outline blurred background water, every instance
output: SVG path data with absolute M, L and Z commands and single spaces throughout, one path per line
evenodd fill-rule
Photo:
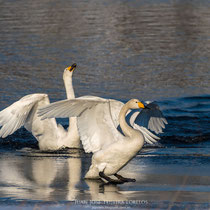
M 107 189 L 111 194 L 96 193 L 99 183 L 87 185 L 82 179 L 88 166 L 82 163 L 83 168 L 78 180 L 71 182 L 70 175 L 64 175 L 68 170 L 69 162 L 76 160 L 84 162 L 82 150 L 74 159 L 74 152 L 42 153 L 38 151 L 35 139 L 24 129 L 20 129 L 14 134 L 5 139 L 0 139 L 1 150 L 1 173 L 0 194 L 2 198 L 2 204 L 12 204 L 19 201 L 56 201 L 61 203 L 66 201 L 92 199 L 114 199 L 113 194 L 122 196 L 117 199 L 152 200 L 151 207 L 162 206 L 170 206 L 170 202 L 182 202 L 176 205 L 205 205 L 201 208 L 207 207 L 210 193 L 207 183 L 209 183 L 210 144 L 209 140 L 210 104 L 210 70 L 210 0 L 204 0 L 140 0 L 100 0 L 79 0 L 75 1 L 41 0 L 9 0 L 0 2 L 0 108 L 1 110 L 25 95 L 33 93 L 47 93 L 52 101 L 60 100 L 66 98 L 63 84 L 62 75 L 64 68 L 76 62 L 78 66 L 74 74 L 73 82 L 76 96 L 89 95 L 94 95 L 126 101 L 132 98 L 138 98 L 142 100 L 156 100 L 161 108 L 169 123 L 161 137 L 160 145 L 152 147 L 146 146 L 140 154 L 126 167 L 133 176 L 138 178 L 138 183 L 131 193 L 126 186 L 132 188 L 132 184 L 125 184 L 121 188 Z M 41 171 L 46 171 L 46 164 L 51 172 L 44 176 Z M 69 192 L 78 192 L 74 197 L 67 196 Z M 40 175 L 34 172 L 36 167 L 40 168 Z M 68 125 L 68 120 L 61 120 L 64 126 Z M 140 179 L 139 173 L 143 173 L 145 177 Z M 167 182 L 163 188 L 163 179 Z M 181 193 L 177 195 L 178 187 Z M 77 161 L 74 165 L 80 166 Z M 65 190 L 61 190 L 67 184 Z M 182 189 L 183 184 L 187 187 Z M 57 173 L 61 168 L 62 172 Z

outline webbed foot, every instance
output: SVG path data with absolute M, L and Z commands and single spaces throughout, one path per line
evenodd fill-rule
M 121 180 L 120 179 L 116 180 L 109 177 L 104 174 L 104 172 L 99 172 L 99 176 L 102 178 L 104 178 L 107 182 L 108 180 L 108 184 L 121 184 L 125 182 Z

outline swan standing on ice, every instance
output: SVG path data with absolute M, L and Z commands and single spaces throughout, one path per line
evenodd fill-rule
M 109 182 L 114 183 L 122 183 L 128 181 L 135 181 L 135 179 L 131 179 L 125 178 L 117 174 L 119 170 L 123 168 L 137 153 L 143 146 L 144 142 L 154 143 L 159 138 L 153 134 L 144 127 L 136 125 L 134 122 L 137 116 L 136 114 L 132 116 L 130 122 L 131 126 L 127 124 L 125 117 L 128 112 L 132 109 L 144 109 L 145 107 L 138 99 L 132 99 L 125 104 L 115 100 L 109 99 L 86 97 L 76 99 L 59 101 L 46 106 L 40 109 L 37 113 L 44 119 L 54 117 L 77 117 L 78 130 L 85 152 L 93 152 L 92 163 L 85 177 L 91 179 L 103 178 Z M 160 131 L 164 124 L 163 122 L 167 123 L 166 119 L 160 116 L 160 109 L 158 116 L 159 116 L 156 120 L 152 119 L 154 123 L 153 127 Z M 146 121 L 151 121 L 150 117 L 144 117 L 149 115 L 144 111 L 142 115 Z M 119 132 L 117 128 L 119 123 L 122 133 Z M 113 175 L 118 178 L 117 180 L 109 177 L 109 176 Z
M 80 146 L 79 135 L 78 135 L 76 118 L 69 118 L 69 127 L 67 132 L 61 125 L 57 124 L 54 118 L 42 120 L 37 114 L 37 110 L 42 107 L 46 105 L 50 104 L 50 102 L 47 94 L 32 94 L 25 96 L 18 101 L 14 103 L 0 112 L 0 126 L 2 126 L 0 133 L 0 137 L 4 138 L 13 133 L 18 129 L 23 126 L 37 139 L 40 150 L 56 150 L 61 149 L 66 147 L 73 148 L 79 148 Z M 67 99 L 74 99 L 75 97 L 73 88 L 72 83 L 72 75 L 76 67 L 76 64 L 73 65 L 65 69 L 63 74 L 63 78 L 66 91 Z

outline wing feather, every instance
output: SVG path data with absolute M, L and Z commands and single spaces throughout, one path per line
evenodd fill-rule
M 119 121 L 118 117 L 119 119 L 119 114 L 122 107 L 123 107 L 124 103 L 116 100 L 110 100 L 110 104 L 109 102 L 110 107 L 110 111 L 113 122 L 116 128 L 119 126 Z
M 78 98 L 79 99 L 73 99 L 69 100 L 69 99 L 56 102 L 43 107 L 38 110 L 38 115 L 42 117 L 42 119 L 51 118 L 58 118 L 75 117 L 79 116 L 84 110 L 89 109 L 99 103 L 104 103 L 107 101 L 106 99 L 102 100 L 94 100 Z
M 140 126 L 136 124 L 134 124 L 133 127 L 141 132 L 144 136 L 146 142 L 150 144 L 153 144 L 157 142 L 157 140 L 161 139 L 159 137 L 155 135 L 146 128 L 142 126 Z
M 0 130 L 0 137 L 4 138 L 13 133 L 18 129 L 23 126 L 26 122 L 31 110 L 36 103 L 41 100 L 45 97 L 49 97 L 45 94 L 33 94 L 25 96 L 16 102 L 15 102 L 11 105 L 0 112 L 0 126 L 2 126 L 2 128 Z
M 165 124 L 169 124 L 168 123 L 166 119 L 163 115 L 159 107 L 156 103 L 152 102 L 153 103 L 148 103 L 147 107 L 150 109 L 144 109 L 140 111 L 142 112 L 136 112 L 131 116 L 130 121 L 131 125 L 135 123 L 134 122 L 139 125 L 149 129 L 157 134 L 162 133 L 164 128 L 165 128 Z
M 58 118 L 67 117 L 77 117 L 78 129 L 83 146 L 86 152 L 95 152 L 101 149 L 107 145 L 115 141 L 123 136 L 116 128 L 118 124 L 118 117 L 120 110 L 123 105 L 123 103 L 114 100 L 104 99 L 96 97 L 90 98 L 92 97 L 83 97 L 75 99 L 69 100 L 65 100 L 53 103 L 43 107 L 39 109 L 38 114 L 43 119 L 55 117 L 60 117 Z
M 116 129 L 112 114 L 111 115 L 110 101 L 106 103 L 102 103 L 98 104 L 90 109 L 86 109 L 77 119 L 78 123 L 78 128 L 80 136 L 85 152 L 89 153 L 90 152 L 96 152 L 102 149 L 108 145 L 116 141 L 120 138 L 121 138 L 125 137 Z

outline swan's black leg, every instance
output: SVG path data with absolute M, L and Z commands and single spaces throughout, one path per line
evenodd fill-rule
M 109 182 L 107 183 L 116 184 L 120 184 L 125 183 L 121 180 L 115 180 L 105 175 L 104 172 L 99 172 L 99 176 L 102 178 L 103 178 Z
M 124 182 L 135 182 L 136 180 L 135 179 L 127 178 L 124 177 L 116 173 L 116 174 L 113 175 L 115 176 L 120 180 Z

